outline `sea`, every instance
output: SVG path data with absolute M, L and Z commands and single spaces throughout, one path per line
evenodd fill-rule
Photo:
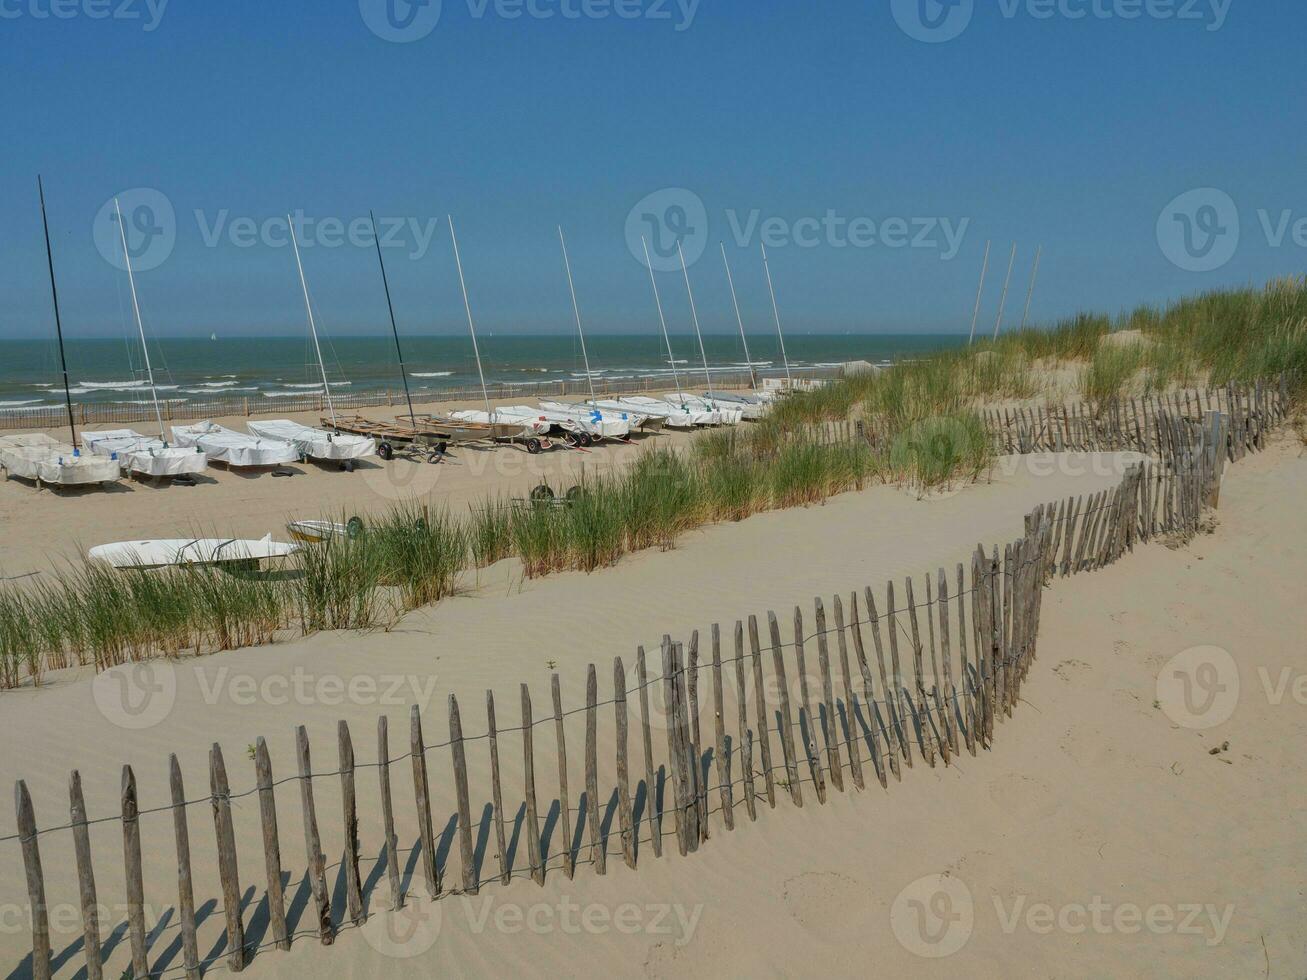
M 174 403 L 225 396 L 244 397 L 273 409 L 277 399 L 321 392 L 324 383 L 316 354 L 308 337 L 215 337 L 152 339 L 149 353 L 159 397 Z M 596 380 L 651 379 L 673 384 L 673 370 L 689 385 L 704 385 L 704 360 L 695 336 L 673 336 L 671 359 L 660 336 L 598 335 L 585 338 L 590 370 Z M 65 346 L 71 394 L 75 403 L 147 403 L 151 398 L 140 344 L 124 339 L 68 339 Z M 586 367 L 581 345 L 576 336 L 493 335 L 478 337 L 486 382 L 520 385 L 525 396 L 540 383 L 586 379 Z M 791 367 L 828 367 L 856 359 L 882 365 L 963 344 L 966 337 L 880 334 L 800 334 L 784 338 Z M 55 340 L 0 340 L 0 413 L 62 405 L 63 389 Z M 322 353 L 333 394 L 401 390 L 399 363 L 393 338 L 385 336 L 322 338 Z M 469 337 L 415 336 L 401 338 L 405 367 L 413 394 L 428 399 L 447 389 L 466 388 L 480 383 Z M 705 335 L 704 346 L 710 373 L 739 372 L 751 361 L 761 372 L 784 371 L 777 337 L 751 337 L 747 361 L 738 335 Z

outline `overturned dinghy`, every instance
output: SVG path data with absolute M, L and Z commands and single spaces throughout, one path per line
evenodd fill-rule
M 54 487 L 84 486 L 117 482 L 121 475 L 118 460 L 83 454 L 75 447 L 57 441 L 43 434 L 0 437 L 0 468 L 4 469 L 7 477 L 14 477 Z
M 300 453 L 291 443 L 275 439 L 265 439 L 228 429 L 209 421 L 203 421 L 193 425 L 172 427 L 173 438 L 177 445 L 190 448 L 198 448 L 208 456 L 210 461 L 220 463 L 233 468 L 268 468 L 296 462 L 300 459 Z
M 204 452 L 196 447 L 173 447 L 158 439 L 147 437 L 129 429 L 81 433 L 83 440 L 89 450 L 97 456 L 116 459 L 125 473 L 155 478 L 193 477 L 207 470 L 208 459 Z
M 107 544 L 90 549 L 88 555 L 91 559 L 105 562 L 119 569 L 146 569 L 173 566 L 202 565 L 258 565 L 261 561 L 289 557 L 301 549 L 299 545 L 273 541 L 270 534 L 259 540 L 225 539 L 150 539 Z
M 357 460 L 377 455 L 377 441 L 369 436 L 314 428 L 290 420 L 280 419 L 247 422 L 247 427 L 252 434 L 263 439 L 280 441 L 292 444 L 303 458 L 321 462 L 339 462 L 347 469 L 351 469 Z

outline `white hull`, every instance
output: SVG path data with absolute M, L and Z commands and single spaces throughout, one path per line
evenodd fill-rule
M 639 411 L 643 406 L 649 410 L 659 410 L 669 412 L 683 420 L 688 419 L 692 426 L 713 426 L 723 424 L 724 419 L 721 413 L 700 404 L 680 400 L 677 396 L 669 395 L 662 399 L 657 399 L 646 396 L 631 396 L 620 400 L 622 404 L 634 405 Z
M 497 410 L 493 413 L 476 410 L 461 410 L 449 413 L 449 419 L 479 425 L 496 426 L 513 425 L 522 427 L 525 435 L 532 436 L 547 435 L 551 427 L 549 421 L 539 417 L 538 413 L 532 416 L 519 415 L 513 412 Z
M 637 412 L 630 408 L 606 409 L 596 404 L 580 404 L 542 400 L 540 404 L 546 410 L 569 414 L 593 421 L 603 421 L 620 427 L 624 423 L 627 427 L 627 431 L 646 428 L 653 417 L 645 413 Z M 655 428 L 661 428 L 661 419 L 655 419 Z
M 195 476 L 207 470 L 207 456 L 197 448 L 170 447 L 160 440 L 146 437 L 132 430 L 108 430 L 96 432 L 83 432 L 83 439 L 91 452 L 100 457 L 116 457 L 123 471 L 149 477 Z
M 164 539 L 129 541 L 103 545 L 90 549 L 88 556 L 92 559 L 105 562 L 116 568 L 153 568 L 173 566 L 243 563 L 288 557 L 300 550 L 298 545 L 276 542 L 269 535 L 260 540 L 220 539 Z
M 747 395 L 741 394 L 723 394 L 715 393 L 706 401 L 721 408 L 732 411 L 739 411 L 744 420 L 759 420 L 767 413 L 767 405 Z
M 211 461 L 237 468 L 256 468 L 271 467 L 298 461 L 301 457 L 299 452 L 292 444 L 280 440 L 264 439 L 230 430 L 206 420 L 191 426 L 172 426 L 173 440 L 180 447 L 195 447 L 206 453 Z
M 287 442 L 294 446 L 302 457 L 320 461 L 352 461 L 376 455 L 376 441 L 366 436 L 330 432 L 324 429 L 313 428 L 288 420 L 262 420 L 249 422 L 246 426 L 254 436 L 264 439 Z
M 44 435 L 34 434 L 0 438 L 0 463 L 7 475 L 55 486 L 81 486 L 118 481 L 121 475 L 118 461 L 91 455 L 82 455 L 70 445 L 62 444 Z

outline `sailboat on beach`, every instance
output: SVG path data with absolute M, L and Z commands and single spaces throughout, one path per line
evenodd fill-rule
M 319 462 L 337 463 L 345 471 L 353 471 L 358 460 L 377 455 L 377 442 L 370 436 L 341 432 L 337 426 L 336 414 L 309 292 L 292 220 L 288 214 L 287 220 L 291 231 L 291 239 L 312 340 L 318 363 L 324 397 L 329 414 L 330 428 L 315 428 L 287 419 L 260 420 L 246 423 L 249 431 L 259 437 L 287 442 L 294 446 L 303 458 Z
M 118 459 L 83 455 L 78 446 L 78 439 L 71 398 L 51 244 L 42 183 L 38 175 L 38 188 L 43 223 L 60 361 L 71 441 L 66 445 L 44 434 L 34 434 L 0 437 L 0 469 L 4 470 L 6 478 L 15 477 L 55 487 L 82 486 L 116 483 L 121 476 Z
M 115 197 L 114 204 L 129 282 L 133 308 L 159 432 L 159 438 L 148 437 L 129 429 L 83 432 L 83 440 L 92 453 L 119 461 L 124 472 L 150 478 L 170 478 L 178 482 L 192 482 L 193 477 L 205 471 L 208 465 L 207 455 L 197 447 L 186 448 L 170 446 L 167 439 L 137 293 L 132 262 L 119 202 Z

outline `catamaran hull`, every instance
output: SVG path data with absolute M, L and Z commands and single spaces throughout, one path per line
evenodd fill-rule
M 252 434 L 259 438 L 290 443 L 304 458 L 325 462 L 350 462 L 376 455 L 376 440 L 366 436 L 336 432 L 305 426 L 290 420 L 265 420 L 248 422 L 247 427 Z
M 300 550 L 300 545 L 272 541 L 269 535 L 261 540 L 215 539 L 167 539 L 143 540 L 113 543 L 92 548 L 87 554 L 91 559 L 104 562 L 118 569 L 144 569 L 174 566 L 249 563 L 289 557 Z
M 299 451 L 289 443 L 278 440 L 264 440 L 205 422 L 192 426 L 172 426 L 173 439 L 178 446 L 198 448 L 208 456 L 210 460 L 234 468 L 267 468 L 297 462 L 301 457 Z

